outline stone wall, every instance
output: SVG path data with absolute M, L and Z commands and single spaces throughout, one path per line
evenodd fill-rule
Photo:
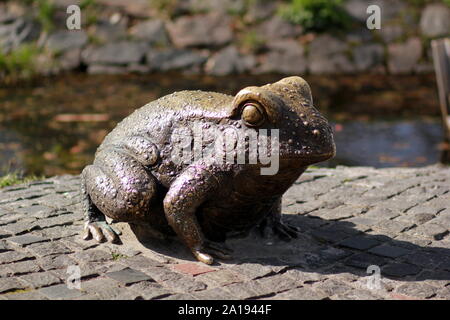
M 132 72 L 145 73 L 177 71 L 193 74 L 224 75 L 236 73 L 324 74 L 375 73 L 406 74 L 433 72 L 429 43 L 431 39 L 450 35 L 450 6 L 442 1 L 372 0 L 347 0 L 343 6 L 352 19 L 352 29 L 344 33 L 337 30 L 330 30 L 324 33 L 305 32 L 302 26 L 289 23 L 281 18 L 277 9 L 287 1 L 247 0 L 131 0 L 127 1 L 115 0 L 53 0 L 54 8 L 51 14 L 51 28 L 45 27 L 45 20 L 36 4 L 26 8 L 21 1 L 10 1 L 0 4 L 0 48 L 5 56 L 27 43 L 33 43 L 37 47 L 36 54 L 33 58 L 33 67 L 39 74 L 51 74 L 71 70 L 82 70 L 92 74 L 104 73 L 111 74 Z M 78 31 L 66 29 L 67 5 L 85 3 L 82 9 L 82 28 Z M 366 26 L 367 7 L 372 4 L 380 5 L 381 14 L 381 30 L 368 30 Z M 0 76 L 6 72 L 0 69 Z

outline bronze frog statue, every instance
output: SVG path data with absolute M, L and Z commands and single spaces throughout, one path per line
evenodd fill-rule
M 96 152 L 93 164 L 86 167 L 82 173 L 82 195 L 86 218 L 84 239 L 93 238 L 99 242 L 105 241 L 120 242 L 118 235 L 106 222 L 105 215 L 115 221 L 146 226 L 168 234 L 174 232 L 187 246 L 198 260 L 208 264 L 213 263 L 213 257 L 229 258 L 231 252 L 224 242 L 229 232 L 244 232 L 258 225 L 263 232 L 272 231 L 286 241 L 298 235 L 298 229 L 281 222 L 281 197 L 306 169 L 308 165 L 326 160 L 336 155 L 332 131 L 326 119 L 314 108 L 310 87 L 304 79 L 295 76 L 285 78 L 275 83 L 259 87 L 253 86 L 242 89 L 234 97 L 214 92 L 182 91 L 165 96 L 138 109 L 118 124 L 106 137 Z M 267 161 L 263 161 L 263 155 L 277 161 L 276 169 L 271 170 Z

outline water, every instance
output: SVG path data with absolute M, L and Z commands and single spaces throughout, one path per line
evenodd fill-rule
M 91 162 L 96 149 L 106 134 L 123 118 L 142 105 L 161 96 L 178 90 L 193 89 L 216 91 L 234 95 L 241 88 L 251 85 L 261 85 L 282 78 L 275 75 L 214 78 L 208 77 L 184 76 L 173 74 L 154 76 L 88 76 L 75 74 L 56 78 L 39 79 L 33 83 L 0 88 L 0 175 L 12 170 L 22 171 L 26 174 L 38 174 L 51 175 L 69 173 L 78 174 L 86 164 Z M 338 155 L 332 160 L 321 165 L 351 165 L 383 167 L 394 166 L 421 166 L 436 163 L 440 157 L 438 147 L 442 137 L 434 80 L 434 76 L 408 77 L 364 76 L 348 77 L 306 77 L 312 88 L 316 106 L 333 124 Z

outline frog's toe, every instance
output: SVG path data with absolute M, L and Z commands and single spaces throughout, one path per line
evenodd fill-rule
M 83 238 L 84 240 L 88 240 L 93 237 L 99 243 L 107 241 L 113 243 L 120 243 L 120 239 L 116 231 L 104 221 L 98 221 L 96 222 L 86 222 L 84 229 L 84 233 Z
M 216 242 L 210 241 L 205 241 L 203 245 L 202 249 L 192 251 L 197 259 L 198 260 L 207 264 L 212 264 L 214 261 L 213 257 L 225 260 L 232 258 L 231 253 L 234 251 L 228 247 L 224 244 Z
M 206 253 L 199 250 L 194 250 L 193 253 L 197 260 L 206 264 L 211 265 L 214 261 L 213 257 L 210 255 Z
M 294 238 L 298 238 L 300 231 L 298 228 L 281 222 L 277 222 L 274 226 L 273 229 L 274 233 L 278 235 L 282 240 L 288 241 Z
M 298 238 L 300 231 L 297 227 L 282 223 L 281 221 L 276 221 L 270 220 L 260 226 L 260 231 L 263 238 L 273 238 L 276 234 L 281 240 L 288 241 L 292 240 L 294 238 Z

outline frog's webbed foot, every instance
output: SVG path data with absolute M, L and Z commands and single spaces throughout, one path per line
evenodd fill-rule
M 264 222 L 259 225 L 260 231 L 263 238 L 271 238 L 275 235 L 279 237 L 282 241 L 289 241 L 294 238 L 298 238 L 300 231 L 297 227 L 284 223 L 279 219 L 273 219 L 272 217 L 268 217 Z
M 106 221 L 96 221 L 92 222 L 86 222 L 84 228 L 83 240 L 89 240 L 93 238 L 99 243 L 107 241 L 113 243 L 119 244 L 121 242 L 117 232 L 109 225 L 108 225 Z
M 207 264 L 212 264 L 214 261 L 213 257 L 226 260 L 232 258 L 231 253 L 234 251 L 228 247 L 224 244 L 207 240 L 204 243 L 201 249 L 194 249 L 193 252 L 194 256 L 200 261 Z

